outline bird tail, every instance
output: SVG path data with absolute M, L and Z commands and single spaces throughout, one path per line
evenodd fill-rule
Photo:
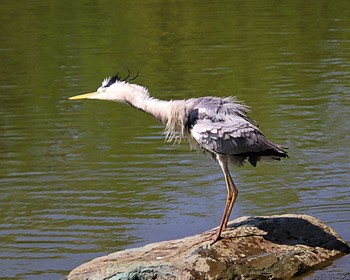
M 251 165 L 255 167 L 257 164 L 257 162 L 262 160 L 267 161 L 276 160 L 280 161 L 282 157 L 283 158 L 288 158 L 288 147 L 285 147 L 271 142 L 266 139 L 269 143 L 268 142 L 269 146 L 270 147 L 265 150 L 258 152 L 252 153 L 248 155 L 248 160 Z

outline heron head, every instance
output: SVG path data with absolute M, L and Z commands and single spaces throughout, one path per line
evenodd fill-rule
M 106 78 L 102 81 L 102 85 L 98 88 L 96 92 L 88 93 L 70 97 L 69 100 L 86 99 L 93 99 L 106 100 L 118 102 L 124 102 L 128 100 L 127 96 L 133 91 L 135 87 L 139 87 L 138 85 L 130 84 L 129 82 L 135 79 L 138 75 L 138 72 L 132 79 L 128 79 L 130 75 L 130 71 L 128 71 L 127 77 L 123 79 L 120 78 L 119 74 L 108 78 Z

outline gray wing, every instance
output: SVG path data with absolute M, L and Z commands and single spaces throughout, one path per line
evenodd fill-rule
M 216 153 L 230 155 L 236 155 L 250 153 L 257 153 L 273 148 L 267 143 L 269 142 L 264 135 L 260 132 L 258 128 L 251 124 L 247 121 L 238 117 L 232 117 L 229 121 L 219 122 L 214 122 L 209 119 L 198 119 L 196 123 L 190 131 L 191 135 L 203 149 Z
M 235 103 L 233 99 L 223 99 L 211 97 L 203 98 L 193 107 L 188 116 L 187 129 L 198 144 L 200 148 L 215 154 L 220 154 L 236 156 L 243 158 L 247 158 L 254 167 L 261 156 L 271 157 L 275 159 L 282 157 L 287 157 L 287 153 L 282 146 L 270 142 L 258 128 L 250 122 L 250 118 L 246 115 L 247 111 L 245 107 Z

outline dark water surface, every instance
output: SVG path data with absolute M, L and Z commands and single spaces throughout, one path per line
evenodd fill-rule
M 270 139 L 290 147 L 290 158 L 280 163 L 266 163 L 254 168 L 248 166 L 232 172 L 240 193 L 232 218 L 244 215 L 265 215 L 294 213 L 314 215 L 335 229 L 346 241 L 350 241 L 350 135 L 350 1 L 49 1 L 5 1 L 0 1 L 0 57 L 1 61 L 0 92 L 0 279 L 60 279 L 76 266 L 95 257 L 148 243 L 187 236 L 218 226 L 223 210 L 226 192 L 220 168 L 201 154 L 190 153 L 187 143 L 178 146 L 164 143 L 162 129 L 153 118 L 124 105 L 98 101 L 67 101 L 69 96 L 96 90 L 102 79 L 128 67 L 134 72 L 141 71 L 136 82 L 145 86 L 158 98 L 177 99 L 210 95 L 224 96 L 235 95 L 252 107 L 252 117 L 259 121 L 261 128 Z M 349 270 L 349 256 L 337 261 L 329 268 L 311 275 L 308 279 L 344 279 Z

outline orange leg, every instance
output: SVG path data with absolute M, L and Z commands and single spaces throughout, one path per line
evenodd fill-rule
M 231 189 L 233 193 L 230 203 L 227 215 L 226 214 L 226 219 L 225 221 L 223 230 L 224 230 L 228 227 L 227 226 L 233 207 L 238 196 L 238 190 L 234 183 L 232 178 L 228 172 L 228 180 L 230 184 Z
M 233 197 L 233 193 L 229 183 L 229 181 L 228 177 L 225 173 L 225 179 L 227 190 L 227 197 L 225 206 L 221 222 L 219 227 L 217 231 L 214 240 L 213 244 L 214 243 L 220 239 L 222 230 L 224 230 L 226 227 L 225 222 L 226 224 L 227 218 L 228 220 L 227 216 L 229 212 L 231 203 Z
M 237 198 L 238 194 L 238 190 L 235 185 L 231 176 L 228 169 L 227 158 L 223 156 L 217 155 L 217 159 L 224 174 L 226 186 L 227 188 L 227 197 L 224 211 L 220 225 L 215 235 L 213 243 L 217 242 L 221 237 L 221 232 L 227 228 L 227 224 L 235 202 Z

